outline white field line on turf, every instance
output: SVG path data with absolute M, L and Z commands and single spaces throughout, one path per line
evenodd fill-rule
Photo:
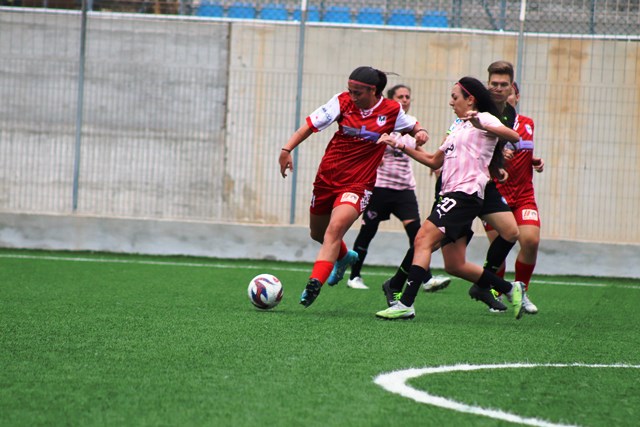
M 411 399 L 417 402 L 465 413 L 473 414 L 510 422 L 534 426 L 549 427 L 567 427 L 572 425 L 552 423 L 538 418 L 529 418 L 496 409 L 483 408 L 478 406 L 469 405 L 447 398 L 430 394 L 425 391 L 416 389 L 406 384 L 407 380 L 431 374 L 492 369 L 514 369 L 544 367 L 556 368 L 573 367 L 598 368 L 623 368 L 640 369 L 640 365 L 610 364 L 584 364 L 580 363 L 566 364 L 534 364 L 514 363 L 512 364 L 477 365 L 464 364 L 449 366 L 432 367 L 417 369 L 408 369 L 381 374 L 374 379 L 375 383 L 388 391 Z
M 79 262 L 102 263 L 112 263 L 169 266 L 207 268 L 213 268 L 226 269 L 239 268 L 235 265 L 226 264 L 206 263 L 176 262 L 170 261 L 133 260 L 121 259 L 98 258 L 76 257 L 69 257 L 45 255 L 2 254 L 0 254 L 0 258 L 17 259 L 42 260 L 53 261 Z M 532 280 L 532 283 L 574 286 L 595 287 L 606 287 L 611 285 L 599 283 L 587 283 L 564 281 L 556 281 Z M 278 266 L 279 270 L 298 272 L 307 272 L 310 270 L 305 268 L 285 267 Z M 241 268 L 256 270 L 263 270 L 266 266 L 259 266 L 245 265 Z M 615 285 L 615 287 L 640 290 L 640 286 L 626 285 Z M 376 276 L 388 276 L 390 273 L 380 272 L 368 272 L 367 275 Z

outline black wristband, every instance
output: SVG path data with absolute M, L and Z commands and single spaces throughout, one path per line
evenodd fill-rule
M 280 149 L 289 153 L 291 153 L 292 150 L 284 148 L 282 148 Z

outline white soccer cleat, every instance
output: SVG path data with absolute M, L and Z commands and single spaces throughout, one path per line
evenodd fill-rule
M 523 296 L 523 307 L 524 311 L 528 314 L 537 314 L 538 310 L 537 306 L 530 301 L 526 293 L 524 293 Z
M 445 288 L 449 286 L 451 280 L 448 276 L 436 275 L 438 276 L 433 276 L 430 280 L 422 284 L 423 290 L 426 292 L 435 292 Z
M 361 277 L 357 276 L 357 277 L 348 280 L 347 283 L 347 287 L 354 289 L 370 289 L 366 286 Z
M 376 313 L 377 317 L 389 320 L 406 319 L 413 319 L 415 316 L 415 311 L 413 305 L 409 307 L 406 306 L 399 301 L 397 302 L 385 310 L 380 311 Z

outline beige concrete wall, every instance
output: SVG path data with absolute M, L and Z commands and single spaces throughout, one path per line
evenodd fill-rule
M 312 24 L 307 27 L 300 117 L 295 117 L 297 57 L 299 30 L 296 25 L 259 22 L 227 22 L 142 16 L 117 17 L 96 14 L 90 17 L 84 127 L 79 211 L 87 216 L 185 220 L 288 225 L 293 177 L 280 178 L 277 161 L 279 150 L 302 118 L 344 88 L 351 69 L 364 64 L 399 74 L 389 76 L 389 86 L 403 81 L 413 87 L 414 103 L 411 112 L 431 131 L 432 139 L 427 148 L 434 150 L 454 116 L 447 104 L 452 83 L 466 74 L 485 80 L 487 64 L 498 59 L 517 60 L 516 34 L 417 30 L 374 30 Z M 522 112 L 536 119 L 536 154 L 546 158 L 546 171 L 534 177 L 543 224 L 543 239 L 639 244 L 640 228 L 635 218 L 640 208 L 640 106 L 640 49 L 638 41 L 527 35 L 522 66 Z M 78 14 L 51 16 L 47 13 L 11 12 L 0 11 L 1 28 L 0 137 L 0 212 L 71 214 Z M 296 160 L 295 225 L 306 228 L 311 185 L 318 163 L 335 127 L 310 138 L 301 147 Z M 432 202 L 434 179 L 426 168 L 416 165 L 419 200 L 424 218 Z M 400 224 L 393 219 L 381 229 L 397 232 Z
M 543 238 L 630 243 L 640 242 L 640 226 L 636 225 L 635 214 L 640 208 L 640 140 L 638 136 L 640 83 L 640 43 L 621 40 L 606 40 L 534 36 L 525 37 L 525 52 L 522 67 L 522 113 L 534 118 L 536 126 L 536 155 L 545 158 L 546 170 L 534 178 L 543 225 Z M 364 30 L 310 26 L 306 34 L 302 112 L 304 116 L 346 87 L 346 79 L 351 70 L 360 65 L 369 65 L 401 75 L 390 77 L 389 86 L 402 81 L 413 87 L 414 105 L 411 112 L 431 131 L 432 139 L 427 149 L 435 149 L 453 118 L 448 102 L 451 84 L 467 74 L 486 81 L 486 68 L 493 60 L 504 59 L 517 63 L 517 38 L 515 34 Z M 250 182 L 251 194 L 271 196 L 270 189 L 280 186 L 275 159 L 293 128 L 291 121 L 293 88 L 269 85 L 269 95 L 259 90 L 251 100 L 251 105 L 230 102 L 229 121 L 248 118 L 251 125 L 245 130 L 229 125 L 243 139 L 257 138 L 265 143 L 252 154 L 272 164 L 263 184 Z M 247 90 L 247 82 L 257 82 L 258 76 L 275 73 L 293 80 L 296 61 L 295 39 L 297 29 L 289 28 L 273 31 L 264 25 L 234 26 L 231 48 L 230 93 Z M 305 224 L 312 180 L 326 144 L 332 133 L 333 129 L 314 136 L 302 145 L 297 166 L 296 223 Z M 419 200 L 425 214 L 432 203 L 434 179 L 426 169 L 416 164 Z M 284 208 L 270 220 L 286 221 L 290 194 L 279 194 L 268 210 Z M 284 99 L 275 118 L 260 117 L 272 114 L 279 98 Z M 239 146 L 234 157 L 244 163 L 246 152 Z M 382 228 L 399 230 L 398 221 L 393 221 Z M 288 46 L 285 53 L 275 46 Z M 253 79 L 245 74 L 252 68 Z M 269 127 L 274 121 L 283 125 Z

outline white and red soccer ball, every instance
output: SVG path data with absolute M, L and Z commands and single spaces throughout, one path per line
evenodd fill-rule
M 251 280 L 248 287 L 248 296 L 253 305 L 259 309 L 267 310 L 273 308 L 279 304 L 283 296 L 283 288 L 281 283 L 278 278 L 270 274 L 260 274 Z

